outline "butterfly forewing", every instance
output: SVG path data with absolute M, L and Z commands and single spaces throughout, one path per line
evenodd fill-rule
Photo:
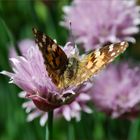
M 35 37 L 35 41 L 37 44 L 41 52 L 44 59 L 44 63 L 46 67 L 46 71 L 47 70 L 49 75 L 52 79 L 52 80 L 56 85 L 58 84 L 60 75 L 62 75 L 66 68 L 68 63 L 68 60 L 66 55 L 62 49 L 49 37 L 36 29 L 37 28 L 33 28 L 33 32 Z
M 78 85 L 82 83 L 93 76 L 99 71 L 103 69 L 106 65 L 114 60 L 120 53 L 124 52 L 127 47 L 128 47 L 128 43 L 126 42 L 122 42 L 120 43 L 119 43 L 108 45 L 100 49 L 97 49 L 92 52 L 88 54 L 79 62 L 79 66 L 78 70 L 77 75 L 74 81 L 71 82 L 70 85 Z

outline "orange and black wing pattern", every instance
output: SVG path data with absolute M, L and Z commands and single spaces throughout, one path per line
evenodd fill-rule
M 68 59 L 65 53 L 51 38 L 39 31 L 35 28 L 33 28 L 33 33 L 35 37 L 35 41 L 37 44 L 41 52 L 44 59 L 44 63 L 49 76 L 51 77 L 53 82 L 54 82 L 54 84 L 58 85 L 61 75 L 63 74 L 66 68 L 68 63 Z
M 72 63 L 68 62 L 73 59 L 70 58 L 68 59 L 65 53 L 51 38 L 39 31 L 35 28 L 33 28 L 33 32 L 35 36 L 35 41 L 37 44 L 41 52 L 44 59 L 44 63 L 46 67 L 46 69 L 50 77 L 54 83 L 58 88 L 62 88 L 66 87 L 79 85 L 90 78 L 96 74 L 101 70 L 108 64 L 113 61 L 116 57 L 125 51 L 125 50 L 129 45 L 128 43 L 124 41 L 119 43 L 111 44 L 103 47 L 99 49 L 94 50 L 90 53 L 86 55 L 80 60 L 76 58 L 73 58 L 74 61 Z M 71 77 L 68 75 L 72 75 Z
M 79 63 L 78 70 L 75 80 L 72 81 L 68 84 L 71 85 L 78 85 L 86 81 L 90 78 L 96 74 L 101 70 L 108 64 L 113 61 L 116 57 L 125 51 L 128 46 L 128 43 L 124 41 L 122 42 L 113 44 L 105 46 L 100 49 L 97 49 L 86 55 L 83 58 Z

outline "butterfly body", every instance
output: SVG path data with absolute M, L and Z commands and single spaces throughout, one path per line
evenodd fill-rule
M 86 81 L 94 75 L 99 71 L 103 69 L 106 65 L 114 60 L 120 53 L 124 52 L 127 47 L 128 47 L 128 43 L 124 41 L 119 43 L 108 45 L 99 49 L 94 50 L 90 53 L 86 55 L 82 58 L 80 59 L 75 56 L 70 57 L 68 58 L 64 51 L 49 37 L 41 32 L 34 28 L 33 27 L 33 32 L 35 36 L 35 40 L 41 52 L 44 59 L 44 63 L 47 71 L 54 84 L 59 88 L 66 88 L 70 86 L 74 86 L 79 85 L 85 81 Z
M 61 81 L 60 79 L 58 87 L 61 87 L 59 88 L 64 87 L 68 87 L 71 82 L 76 78 L 79 67 L 79 65 L 80 61 L 75 57 L 72 57 L 68 59 L 68 64 L 66 69 L 62 75 L 61 76 Z

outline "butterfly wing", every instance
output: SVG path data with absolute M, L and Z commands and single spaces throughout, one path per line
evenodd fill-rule
M 41 32 L 34 28 L 33 27 L 33 32 L 35 36 L 35 40 L 38 45 L 39 48 L 42 53 L 44 60 L 45 65 L 49 75 L 54 83 L 55 84 L 60 88 L 76 85 L 78 85 L 86 81 L 94 75 L 99 71 L 103 69 L 106 65 L 114 60 L 120 53 L 124 52 L 127 47 L 128 47 L 128 43 L 126 42 L 122 42 L 114 44 L 108 45 L 100 49 L 97 49 L 86 55 L 85 55 L 81 61 L 78 61 L 78 66 L 76 66 L 76 74 L 74 77 L 76 78 L 69 80 L 71 81 L 66 82 L 64 82 L 68 80 L 64 78 L 65 76 L 63 75 L 65 70 L 67 72 L 68 61 L 69 61 L 66 55 L 62 49 L 49 37 Z
M 44 59 L 44 63 L 46 67 L 46 69 L 48 73 L 48 74 L 51 78 L 54 83 L 54 84 L 58 85 L 60 77 L 63 73 L 65 70 L 68 63 L 68 59 L 66 55 L 62 49 L 49 37 L 36 29 L 37 28 L 33 28 L 33 32 L 35 37 L 35 41 L 37 44 L 41 52 Z
M 94 75 L 99 71 L 103 69 L 106 65 L 113 61 L 119 54 L 123 53 L 128 46 L 128 43 L 126 42 L 121 42 L 119 43 L 108 45 L 100 49 L 97 49 L 93 51 L 85 56 L 83 58 L 79 63 L 79 67 L 77 72 L 77 76 L 76 76 L 75 80 L 70 83 L 69 86 L 74 85 L 78 85 L 82 83 L 90 78 Z

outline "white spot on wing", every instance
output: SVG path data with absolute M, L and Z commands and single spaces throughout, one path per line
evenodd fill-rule
M 112 55 L 110 56 L 113 56 L 117 53 L 114 52 L 110 54 Z
M 122 46 L 126 44 L 125 43 L 124 41 L 119 44 L 122 45 Z
M 117 50 L 117 53 L 121 52 L 119 51 L 121 50 Z
M 39 46 L 42 47 L 43 47 L 42 43 L 40 42 L 39 41 Z
M 35 28 L 33 29 L 35 33 L 37 33 L 37 29 Z
M 114 45 L 112 43 L 109 47 L 109 52 L 113 51 L 113 49 Z
M 46 40 L 46 36 L 44 34 L 42 40 L 45 44 Z
M 95 51 L 95 58 L 99 57 L 100 55 L 100 51 L 101 50 L 97 49 Z
M 56 44 L 53 44 L 52 47 L 53 50 L 55 51 L 57 48 Z
M 114 58 L 110 59 L 108 63 L 112 62 L 114 59 L 112 59 Z

